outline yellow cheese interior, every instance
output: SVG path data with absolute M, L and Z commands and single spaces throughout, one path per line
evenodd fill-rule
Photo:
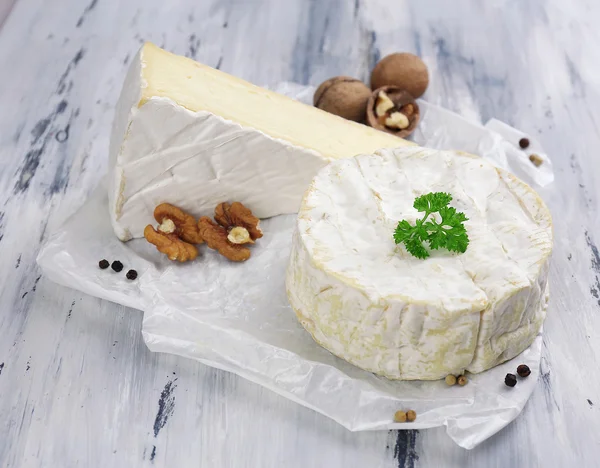
M 413 144 L 402 139 L 358 123 L 352 122 L 299 102 L 280 94 L 253 85 L 245 81 L 182 56 L 172 54 L 150 43 L 145 43 L 142 53 L 142 71 L 143 87 L 139 107 L 153 97 L 166 97 L 193 112 L 207 111 L 244 126 L 254 128 L 274 138 L 281 139 L 298 146 L 314 150 L 326 157 L 335 159 L 373 152 L 382 148 L 391 148 Z

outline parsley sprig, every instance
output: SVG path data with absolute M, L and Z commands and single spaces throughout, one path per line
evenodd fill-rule
M 407 251 L 417 258 L 424 259 L 431 255 L 422 243 L 427 242 L 432 250 L 443 248 L 453 252 L 465 253 L 469 243 L 469 239 L 463 222 L 468 220 L 464 213 L 457 212 L 455 208 L 448 206 L 452 199 L 450 194 L 442 192 L 424 194 L 414 200 L 413 207 L 420 212 L 425 213 L 423 217 L 417 220 L 413 227 L 407 220 L 400 221 L 395 229 L 394 236 L 396 244 L 404 243 Z M 438 223 L 434 217 L 428 218 L 432 213 L 438 213 L 442 220 Z

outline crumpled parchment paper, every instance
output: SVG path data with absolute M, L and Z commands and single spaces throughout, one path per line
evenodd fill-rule
M 530 347 L 515 359 L 481 374 L 470 376 L 469 385 L 449 387 L 443 382 L 403 382 L 391 381 L 359 369 L 334 356 L 316 344 L 298 322 L 287 301 L 284 280 L 295 216 L 280 216 L 261 222 L 265 235 L 254 248 L 250 261 L 235 265 L 204 246 L 197 261 L 175 265 L 143 239 L 122 243 L 114 235 L 109 221 L 106 188 L 102 182 L 90 199 L 50 237 L 38 256 L 38 262 L 47 277 L 58 283 L 92 295 L 144 311 L 143 335 L 149 350 L 177 354 L 239 375 L 331 418 L 350 430 L 420 429 L 446 425 L 448 435 L 460 446 L 470 449 L 506 426 L 520 413 L 537 382 L 541 352 L 541 332 Z M 484 126 L 470 122 L 445 109 L 420 101 L 422 121 L 412 139 L 421 146 L 461 150 L 479 155 L 514 173 L 535 188 L 553 181 L 552 162 L 533 138 L 528 154 L 518 148 L 518 141 L 524 133 L 493 119 Z M 136 281 L 128 281 L 123 274 L 97 268 L 101 258 L 122 260 L 126 269 L 135 268 L 140 275 Z M 277 90 L 310 104 L 314 88 L 284 82 Z M 504 376 L 522 363 L 529 364 L 533 374 L 513 388 L 504 386 Z M 397 424 L 392 421 L 395 410 L 413 408 L 418 416 L 414 423 Z M 537 169 L 527 158 L 530 151 L 543 158 L 544 164 Z

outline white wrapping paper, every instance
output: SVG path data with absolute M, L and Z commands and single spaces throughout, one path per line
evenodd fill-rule
M 109 220 L 106 191 L 103 182 L 89 200 L 50 238 L 39 254 L 38 262 L 46 276 L 58 283 L 86 293 L 144 311 L 143 336 L 150 350 L 177 354 L 239 375 L 331 418 L 350 430 L 417 429 L 446 426 L 448 435 L 460 446 L 470 449 L 503 428 L 519 414 L 532 392 L 538 378 L 541 349 L 541 333 L 523 355 L 479 375 L 470 375 L 469 385 L 448 387 L 442 382 L 394 382 L 359 369 L 334 356 L 316 344 L 298 322 L 286 299 L 284 280 L 295 216 L 281 216 L 261 222 L 265 235 L 253 249 L 252 257 L 247 263 L 233 264 L 204 246 L 197 261 L 175 265 L 143 239 L 122 243 L 114 236 Z M 536 188 L 553 181 L 551 162 L 534 140 L 531 148 L 545 160 L 538 169 L 516 145 L 522 133 L 498 121 L 491 121 L 485 126 L 473 124 L 444 109 L 420 101 L 422 120 L 413 140 L 423 146 L 462 150 L 478 154 L 515 173 Z M 532 368 L 532 375 L 512 389 L 504 385 L 504 376 L 523 362 Z M 313 89 L 285 82 L 277 90 L 307 102 L 312 98 Z M 395 410 L 413 408 L 419 416 L 414 423 L 395 424 L 392 419 Z M 100 258 L 123 261 L 125 268 L 121 273 L 98 269 Z M 139 272 L 137 281 L 127 281 L 124 273 L 131 267 Z

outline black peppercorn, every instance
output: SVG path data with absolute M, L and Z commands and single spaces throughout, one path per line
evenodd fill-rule
M 114 261 L 111 266 L 112 269 L 116 272 L 121 272 L 123 268 L 123 264 L 119 261 Z
M 130 280 L 134 280 L 136 279 L 138 274 L 137 271 L 132 269 L 133 270 L 129 270 L 126 275 L 126 278 Z
M 517 382 L 516 375 L 509 373 L 508 373 L 505 378 L 505 384 L 510 387 L 514 387 L 515 386 Z
M 530 375 L 531 374 L 531 370 L 530 369 L 527 365 L 523 364 L 521 365 L 519 365 L 517 369 L 517 373 L 519 376 L 524 378 Z
M 99 268 L 102 269 L 107 269 L 110 265 L 110 264 L 106 259 L 102 259 L 104 260 L 99 261 Z
M 530 143 L 528 139 L 526 138 L 522 138 L 519 140 L 519 144 L 520 148 L 524 149 L 528 148 Z

